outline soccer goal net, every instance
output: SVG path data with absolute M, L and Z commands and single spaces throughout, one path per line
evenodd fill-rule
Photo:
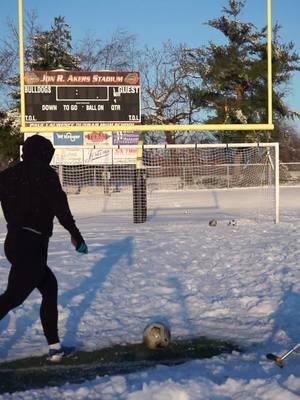
M 98 165 L 61 165 L 57 167 L 63 187 L 67 192 L 76 194 L 95 193 L 107 210 L 122 210 L 133 216 L 134 222 L 143 222 L 157 218 L 190 218 L 202 220 L 229 220 L 233 219 L 262 221 L 269 220 L 279 222 L 279 168 L 278 143 L 238 144 L 149 145 L 143 145 L 135 149 L 136 155 L 133 163 L 114 162 L 113 149 L 110 163 L 101 163 L 100 159 Z M 139 153 L 139 161 L 135 161 Z M 121 151 L 126 152 L 125 146 Z M 134 147 L 130 146 L 132 153 Z

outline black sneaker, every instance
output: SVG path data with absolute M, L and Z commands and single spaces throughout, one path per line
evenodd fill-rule
M 49 352 L 48 360 L 52 362 L 59 362 L 61 361 L 63 357 L 67 357 L 71 355 L 75 352 L 76 348 L 72 346 L 68 347 L 69 346 L 64 346 L 62 345 L 60 349 L 50 349 Z

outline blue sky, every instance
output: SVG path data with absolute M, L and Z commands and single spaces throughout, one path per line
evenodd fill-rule
M 171 39 L 173 43 L 184 43 L 191 47 L 199 46 L 206 43 L 210 40 L 221 40 L 222 36 L 217 32 L 203 24 L 208 20 L 219 16 L 224 5 L 228 4 L 227 0 L 84 0 L 53 0 L 49 1 L 33 0 L 23 0 L 24 10 L 37 10 L 41 26 L 45 29 L 49 28 L 55 16 L 62 15 L 66 17 L 66 21 L 71 27 L 74 42 L 81 39 L 88 33 L 107 40 L 118 28 L 136 35 L 138 43 L 141 47 L 145 44 L 156 47 L 166 40 Z M 282 38 L 285 42 L 294 41 L 296 50 L 300 53 L 299 19 L 300 11 L 300 0 L 273 0 L 273 22 L 278 21 L 282 27 L 281 34 Z M 267 0 L 247 0 L 247 4 L 243 14 L 243 20 L 253 22 L 259 27 L 265 25 L 267 16 L 266 9 Z M 18 0 L 6 1 L 2 0 L 1 8 L 0 23 L 1 32 L 5 31 L 6 21 L 8 17 L 18 20 L 17 8 Z M 300 111 L 300 73 L 297 73 L 292 82 L 288 102 L 291 107 Z

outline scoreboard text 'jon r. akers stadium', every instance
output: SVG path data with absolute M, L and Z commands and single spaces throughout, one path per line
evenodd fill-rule
M 55 71 L 33 71 L 25 73 L 24 81 L 25 103 L 25 123 L 27 127 L 33 127 L 55 125 L 60 126 L 69 125 L 67 126 L 99 125 L 99 123 L 113 123 L 120 122 L 135 124 L 141 122 L 140 98 L 140 76 L 138 72 L 121 72 L 109 71 L 91 72 L 59 70 Z

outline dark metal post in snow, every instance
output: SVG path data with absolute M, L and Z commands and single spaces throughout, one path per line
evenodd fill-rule
M 138 149 L 137 154 L 137 158 L 136 169 L 134 170 L 133 181 L 133 223 L 142 223 L 146 222 L 147 218 L 147 194 L 146 175 L 146 171 L 143 165 L 143 142 L 139 141 Z

